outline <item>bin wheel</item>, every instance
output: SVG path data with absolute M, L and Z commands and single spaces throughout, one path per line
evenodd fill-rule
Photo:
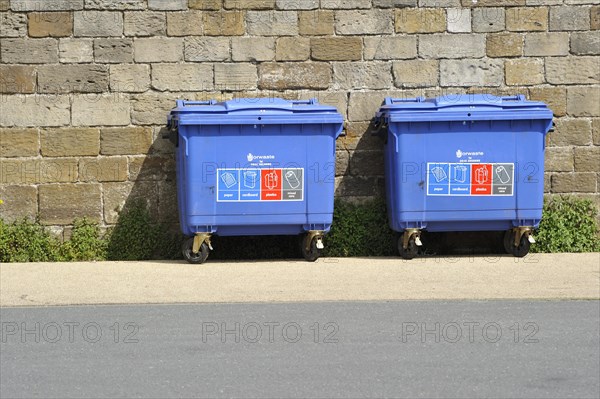
M 529 252 L 530 248 L 530 242 L 529 242 L 527 234 L 523 234 L 520 240 L 520 242 L 518 246 L 513 246 L 512 249 L 511 253 L 516 257 L 522 257 L 526 256 Z
M 414 236 L 410 238 L 406 250 L 403 245 L 404 233 L 399 236 L 398 242 L 398 250 L 399 254 L 403 259 L 410 260 L 417 256 L 418 248 L 416 244 Z
M 503 242 L 504 249 L 507 254 L 511 254 L 513 253 L 514 243 L 513 245 L 514 239 L 514 231 L 512 230 L 507 230 L 504 235 Z
M 302 254 L 305 259 L 310 262 L 314 262 L 321 256 L 321 251 L 317 247 L 317 237 L 312 238 L 308 252 L 306 249 L 307 245 L 308 235 L 305 235 L 302 240 Z
M 194 236 L 183 242 L 182 248 L 182 252 L 185 260 L 192 264 L 200 264 L 204 263 L 207 259 L 209 255 L 209 248 L 206 243 L 202 243 L 199 252 L 195 254 L 192 252 L 194 240 Z

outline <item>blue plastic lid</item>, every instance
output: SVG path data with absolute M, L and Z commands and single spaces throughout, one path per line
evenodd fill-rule
M 547 119 L 552 120 L 553 114 L 544 102 L 529 101 L 522 95 L 502 97 L 486 94 L 457 94 L 427 99 L 422 97 L 403 99 L 387 97 L 384 104 L 377 114 L 378 118 L 389 118 L 389 122 L 411 122 L 467 120 L 474 120 Z

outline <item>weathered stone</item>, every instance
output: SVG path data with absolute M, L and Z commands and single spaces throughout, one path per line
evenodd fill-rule
M 237 36 L 244 35 L 245 31 L 245 12 L 241 11 L 222 11 L 218 12 L 206 12 L 203 14 L 204 34 L 211 36 Z
M 600 28 L 600 5 L 597 5 L 590 8 L 590 25 L 591 29 L 595 30 L 599 30 Z
M 354 176 L 336 177 L 336 184 L 335 197 L 373 197 L 379 195 L 378 180 L 372 177 Z
M 371 121 L 380 107 L 385 97 L 400 97 L 403 92 L 396 90 L 394 91 L 362 92 L 351 92 L 350 94 L 348 108 L 348 117 L 349 121 Z
M 586 119 L 559 118 L 555 120 L 555 131 L 549 134 L 549 141 L 551 145 L 556 146 L 585 145 L 589 145 L 592 143 L 591 132 L 591 122 Z
M 158 93 L 146 93 L 132 96 L 132 123 L 135 125 L 164 125 L 166 117 L 175 105 L 175 100 L 178 98 L 191 98 L 180 93 L 176 94 Z
M 510 31 L 544 31 L 548 30 L 548 7 L 515 7 L 506 9 L 506 28 Z
M 131 39 L 96 39 L 94 42 L 94 53 L 95 61 L 99 63 L 129 63 L 133 62 L 133 44 Z
M 5 96 L 2 101 L 2 112 L 0 112 L 0 126 L 30 126 L 35 127 L 42 126 L 63 126 L 70 123 L 70 101 L 68 96 L 33 95 L 25 96 L 16 96 Z
M 592 31 L 587 32 L 573 32 L 571 35 L 571 53 L 579 55 L 596 55 L 600 54 L 600 32 Z
M 348 99 L 348 95 L 346 91 L 332 91 L 310 90 L 296 90 L 292 92 L 298 95 L 297 96 L 296 99 L 303 99 L 316 98 L 320 104 L 328 105 L 336 107 L 339 112 L 346 118 L 347 114 Z
M 10 7 L 9 0 L 0 0 L 0 11 L 6 11 L 10 9 Z
M 335 17 L 335 30 L 337 34 L 344 35 L 362 35 L 385 34 L 390 34 L 394 32 L 393 17 L 392 13 L 387 10 L 375 9 L 369 10 L 344 10 L 336 12 Z
M 27 36 L 27 19 L 26 15 L 22 14 L 8 12 L 7 14 L 3 12 L 0 16 L 0 37 L 20 37 Z
M 444 8 L 461 7 L 461 1 L 459 0 L 418 0 L 418 6 L 423 8 L 428 7 L 439 7 Z
M 524 59 L 507 60 L 505 64 L 505 68 L 506 84 L 511 86 L 530 85 L 535 85 L 544 83 L 544 65 L 542 60 L 523 58 Z
M 313 11 L 304 11 L 299 13 L 299 33 L 302 35 L 332 35 L 334 32 L 334 16 L 333 11 L 327 10 L 317 10 Z
M 37 129 L 12 129 L 0 128 L 0 158 L 11 157 L 30 157 L 37 156 L 39 150 L 38 137 L 38 133 Z
M 79 180 L 82 182 L 113 182 L 126 181 L 128 177 L 128 162 L 126 157 L 115 157 L 84 158 L 79 161 Z
M 280 10 L 311 10 L 319 8 L 319 0 L 292 0 L 294 1 L 286 0 L 276 0 L 276 8 Z
M 190 9 L 211 10 L 220 10 L 222 5 L 222 0 L 189 0 L 188 2 L 188 6 Z
M 485 35 L 481 34 L 434 34 L 432 35 L 422 35 L 419 39 L 419 54 L 425 58 L 477 58 L 485 56 Z
M 308 59 L 310 55 L 310 39 L 301 37 L 282 37 L 277 40 L 276 47 L 276 61 L 304 61 Z
M 190 11 L 170 13 L 167 13 L 167 34 L 170 36 L 185 36 L 202 35 L 203 33 L 202 11 L 190 10 Z
M 232 57 L 233 61 L 242 61 L 257 62 L 274 60 L 276 52 L 276 43 L 274 38 L 267 37 L 265 38 L 236 37 L 231 39 L 232 45 Z M 223 60 L 227 59 L 225 54 L 222 54 Z
M 53 65 L 49 66 L 40 66 L 38 69 L 38 75 L 39 91 L 42 93 L 99 93 L 108 91 L 108 82 L 109 76 L 107 67 L 100 65 Z
M 95 95 L 82 95 L 78 96 L 73 100 L 72 111 L 72 126 L 114 126 L 129 125 L 131 121 L 130 118 L 130 103 L 128 97 L 115 93 L 111 94 Z
M 139 38 L 134 41 L 134 57 L 136 62 L 180 62 L 183 58 L 183 39 L 179 38 L 167 38 L 154 37 L 150 38 Z
M 129 175 L 131 181 L 146 181 L 150 180 L 155 181 L 163 181 L 170 177 L 173 177 L 175 170 L 175 162 L 173 157 L 159 156 L 133 156 L 129 157 Z
M 175 181 L 160 181 L 158 184 L 159 212 L 159 221 L 166 223 L 177 223 L 178 221 L 177 182 Z
M 416 58 L 417 54 L 417 41 L 415 36 L 395 36 L 393 37 L 386 36 L 382 37 L 364 37 L 364 60 L 380 60 L 407 59 Z
M 140 11 L 136 12 L 128 12 L 124 13 L 124 32 L 126 36 L 158 36 L 166 34 L 166 26 L 167 26 L 165 13 L 161 12 L 145 11 Z
M 112 92 L 144 92 L 150 88 L 150 69 L 149 65 L 141 64 L 119 64 L 119 65 L 110 65 L 110 87 Z
M 0 93 L 34 93 L 36 88 L 36 72 L 35 68 L 30 66 L 10 65 L 0 65 Z
M 549 30 L 554 31 L 562 31 L 585 30 L 590 29 L 590 14 L 589 9 L 585 7 L 567 6 L 562 6 L 560 7 L 554 7 L 550 8 L 550 21 Z
M 522 5 L 525 5 L 526 0 L 479 0 L 475 2 L 472 0 L 461 0 L 462 6 L 465 7 L 510 7 Z
M 573 147 L 548 147 L 545 152 L 545 170 L 549 172 L 572 172 L 574 169 L 574 164 Z
M 520 34 L 510 33 L 501 33 L 497 34 L 491 34 L 487 35 L 487 41 L 486 45 L 488 57 L 512 57 L 521 56 L 523 53 L 523 38 Z
M 51 225 L 72 224 L 75 219 L 84 217 L 98 222 L 101 218 L 101 189 L 99 184 L 59 184 L 57 185 L 43 185 L 39 187 L 39 200 L 40 220 L 42 224 Z
M 186 10 L 188 5 L 188 0 L 148 0 L 148 8 L 151 10 L 164 10 L 169 11 Z
M 331 82 L 331 71 L 330 66 L 326 63 L 315 62 L 311 63 L 290 63 L 286 64 L 280 63 L 264 63 L 259 65 L 259 88 L 270 90 L 297 89 L 327 89 Z
M 1 44 L 0 51 L 0 57 L 3 63 L 45 64 L 58 63 L 58 45 L 57 40 L 53 39 L 4 39 Z
M 74 13 L 74 36 L 91 37 L 116 36 L 122 36 L 123 32 L 123 13 L 111 11 L 78 11 Z
M 593 144 L 597 146 L 600 146 L 600 118 L 593 118 L 592 121 L 592 128 Z
M 224 9 L 249 9 L 256 10 L 273 9 L 275 6 L 275 0 L 224 0 Z
M 87 63 L 93 61 L 93 39 L 76 39 L 66 38 L 64 39 L 60 39 L 59 46 L 59 57 L 61 63 Z
M 3 201 L 3 204 L 0 204 L 0 217 L 5 223 L 9 223 L 26 218 L 32 221 L 35 219 L 37 212 L 37 188 L 32 186 L 16 186 L 0 185 L 0 197 Z
M 186 90 L 193 91 L 198 91 L 211 90 L 214 88 L 213 69 L 212 65 L 202 64 L 156 64 L 152 66 L 152 87 L 157 90 L 162 91 L 182 91 Z
M 600 80 L 600 69 L 597 57 L 551 57 L 546 59 L 546 76 L 549 83 L 554 84 L 597 84 Z
M 505 8 L 496 8 L 482 7 L 480 8 L 476 8 L 472 10 L 473 14 L 473 32 L 499 32 L 505 29 Z
M 348 60 L 361 60 L 362 56 L 362 39 L 359 37 L 328 37 L 326 38 L 313 38 L 310 40 L 312 57 L 313 59 L 327 61 L 337 60 L 341 61 Z
M 546 32 L 542 33 L 529 33 L 525 35 L 524 56 L 555 56 L 568 55 L 569 51 L 569 34 L 565 32 L 553 32 L 551 33 Z
M 73 31 L 73 15 L 69 12 L 55 12 L 51 13 L 43 12 L 36 12 L 28 14 L 29 36 L 32 37 L 67 37 L 72 35 Z
M 398 33 L 423 33 L 444 32 L 446 29 L 446 15 L 444 9 L 436 8 L 402 8 L 400 9 L 396 9 L 395 20 L 395 31 Z
M 600 146 L 590 146 L 588 147 L 576 147 L 574 150 L 574 164 L 576 172 L 600 172 Z
M 437 86 L 439 81 L 439 61 L 435 60 L 410 60 L 406 61 L 394 62 L 393 67 L 394 80 L 397 87 L 408 88 Z
M 146 0 L 117 0 L 119 1 L 111 0 L 85 0 L 85 9 L 110 10 L 144 10 L 146 7 Z
M 569 87 L 567 90 L 567 113 L 572 116 L 583 117 L 589 117 L 600 116 L 600 87 Z
M 372 126 L 370 122 L 348 122 L 345 127 L 346 133 L 346 137 L 340 137 L 337 141 L 337 143 L 340 148 L 344 148 L 348 150 L 377 150 L 381 151 L 383 147 L 383 142 L 380 137 L 374 136 L 371 133 Z
M 25 159 L 12 159 L 0 160 L 0 184 L 30 184 L 53 183 L 68 183 L 77 181 L 77 159 L 61 158 Z
M 41 131 L 41 152 L 43 156 L 48 157 L 92 156 L 97 156 L 99 153 L 99 141 L 100 133 L 98 129 L 88 128 L 65 128 L 63 129 L 45 129 Z
M 143 127 L 127 127 L 125 128 L 104 128 L 100 130 L 100 153 L 103 155 L 127 155 L 146 154 L 149 152 L 153 142 L 152 129 Z
M 596 192 L 597 182 L 596 173 L 591 173 L 557 173 L 552 176 L 552 192 L 557 193 L 576 193 L 574 192 L 592 193 Z
M 298 13 L 295 11 L 247 11 L 247 30 L 250 35 L 259 36 L 297 36 L 299 32 L 298 21 Z
M 372 4 L 371 0 L 321 0 L 321 7 L 327 9 L 364 9 L 371 8 Z
M 141 201 L 145 204 L 151 216 L 156 217 L 158 214 L 158 204 L 159 196 L 157 196 L 157 186 L 156 182 L 147 181 L 149 182 L 139 182 L 107 183 L 103 184 L 104 220 L 106 224 L 115 224 L 118 222 L 120 213 L 130 208 L 131 204 Z
M 185 61 L 226 61 L 230 59 L 230 39 L 226 37 L 191 37 L 185 39 Z
M 350 166 L 350 174 L 358 176 L 384 176 L 384 157 L 382 151 L 355 151 L 351 153 L 349 164 Z
M 446 87 L 459 86 L 499 86 L 503 84 L 503 63 L 501 60 L 489 59 L 463 59 L 461 60 L 441 60 L 440 69 L 440 86 Z
M 373 62 L 339 62 L 333 64 L 334 76 L 334 84 L 341 89 L 386 89 L 392 87 L 391 69 L 389 63 Z
M 10 4 L 13 11 L 58 11 L 83 10 L 84 0 L 54 0 L 50 1 L 32 0 L 11 0 Z
M 546 103 L 552 111 L 555 117 L 561 117 L 566 115 L 566 107 L 567 103 L 566 90 L 564 87 L 536 87 L 529 89 L 529 99 L 535 101 L 541 101 Z

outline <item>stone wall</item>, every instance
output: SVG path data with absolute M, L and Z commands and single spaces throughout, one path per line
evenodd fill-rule
M 382 192 L 383 171 L 380 142 L 368 134 L 370 120 L 385 96 L 409 97 L 460 92 L 488 92 L 505 95 L 522 93 L 533 99 L 548 102 L 556 115 L 556 129 L 548 141 L 545 187 L 548 193 L 576 193 L 600 201 L 600 7 L 597 0 L 0 0 L 0 200 L 0 216 L 7 220 L 39 213 L 42 223 L 60 230 L 76 217 L 87 216 L 106 225 L 114 224 L 122 207 L 134 198 L 144 198 L 155 216 L 168 223 L 176 220 L 173 148 L 159 133 L 176 98 L 223 99 L 260 96 L 294 98 L 317 97 L 321 102 L 337 106 L 347 119 L 347 136 L 338 141 L 336 195 L 355 199 L 375 196 Z

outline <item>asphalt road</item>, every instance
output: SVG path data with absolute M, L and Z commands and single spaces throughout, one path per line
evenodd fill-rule
M 106 306 L 33 308 L 0 308 L 1 335 L 0 346 L 0 398 L 150 397 L 154 398 L 221 397 L 333 397 L 397 397 L 458 398 L 481 397 L 510 398 L 598 398 L 600 394 L 600 301 L 474 301 L 434 302 L 407 301 L 403 302 L 332 302 L 310 303 Z

